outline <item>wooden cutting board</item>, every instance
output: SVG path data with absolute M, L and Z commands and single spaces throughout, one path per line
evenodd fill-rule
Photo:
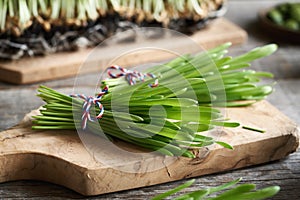
M 0 63 L 0 81 L 4 81 L 16 84 L 25 84 L 73 76 L 75 76 L 79 73 L 85 73 L 98 72 L 108 66 L 110 62 L 123 53 L 132 49 L 139 48 L 141 43 L 142 43 L 144 47 L 156 45 L 163 48 L 186 53 L 192 53 L 195 51 L 200 49 L 193 49 L 190 43 L 183 39 L 168 37 L 147 41 L 127 43 L 119 43 L 95 49 L 93 54 L 98 56 L 89 56 L 92 50 L 93 49 L 83 49 L 76 52 L 66 52 L 53 54 L 42 57 L 24 58 L 16 61 Z M 247 38 L 247 33 L 242 29 L 224 18 L 220 18 L 215 20 L 206 28 L 193 34 L 190 38 L 195 41 L 195 44 L 199 44 L 204 48 L 211 48 L 226 42 L 231 42 L 234 44 L 242 44 Z M 175 56 L 170 54 L 159 51 L 147 51 L 147 53 L 142 52 L 134 53 L 122 60 L 118 60 L 118 64 L 128 67 L 133 65 L 168 59 Z M 84 66 L 80 69 L 80 68 L 84 62 Z
M 299 144 L 299 130 L 293 122 L 266 101 L 262 101 L 246 108 L 231 108 L 226 111 L 227 115 L 234 121 L 239 121 L 242 125 L 256 127 L 266 130 L 265 134 L 239 128 L 223 129 L 219 136 L 219 140 L 228 142 L 235 147 L 233 151 L 218 146 L 208 149 L 199 150 L 198 158 L 192 159 L 181 157 L 169 157 L 156 154 L 140 154 L 142 151 L 133 146 L 120 142 L 116 143 L 121 147 L 132 152 L 140 153 L 134 156 L 127 154 L 117 154 L 108 148 L 105 141 L 93 135 L 89 136 L 90 141 L 99 141 L 94 149 L 97 154 L 98 162 L 94 153 L 90 155 L 75 131 L 31 131 L 31 115 L 37 114 L 37 110 L 28 114 L 20 124 L 10 129 L 0 133 L 0 182 L 29 179 L 42 180 L 62 185 L 72 189 L 84 195 L 95 195 L 152 185 L 187 178 L 245 167 L 280 159 L 295 151 Z M 104 161 L 99 163 L 99 158 Z

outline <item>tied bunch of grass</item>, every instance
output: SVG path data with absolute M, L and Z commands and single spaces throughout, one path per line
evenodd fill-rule
M 101 106 L 95 108 L 90 114 L 96 116 L 104 106 L 103 117 L 96 123 L 91 120 L 87 120 L 87 129 L 94 133 L 112 140 L 116 138 L 169 156 L 183 156 L 194 158 L 195 156 L 190 149 L 196 149 L 216 143 L 232 150 L 230 145 L 221 141 L 217 141 L 211 137 L 205 136 L 202 132 L 207 131 L 219 126 L 224 127 L 239 127 L 239 122 L 231 122 L 224 118 L 219 110 L 213 106 L 245 106 L 265 98 L 272 90 L 272 85 L 257 85 L 261 77 L 272 77 L 269 73 L 246 70 L 242 71 L 238 69 L 249 66 L 248 62 L 268 55 L 276 51 L 276 45 L 269 45 L 257 48 L 236 58 L 225 56 L 229 43 L 220 46 L 205 53 L 200 53 L 194 56 L 190 55 L 179 57 L 163 65 L 151 67 L 146 71 L 156 74 L 156 78 L 149 78 L 130 86 L 123 77 L 103 80 L 102 85 L 109 88 L 108 92 L 101 97 Z M 46 103 L 41 110 L 41 115 L 35 116 L 33 129 L 74 129 L 82 127 L 82 106 L 85 102 L 78 98 L 71 97 L 44 86 L 40 86 L 38 96 L 42 98 Z M 158 87 L 149 87 L 157 78 L 159 82 Z
M 141 0 L 17 0 L 0 0 L 0 32 L 10 31 L 16 35 L 20 35 L 24 29 L 28 28 L 33 24 L 33 20 L 36 20 L 43 25 L 46 30 L 50 30 L 52 24 L 61 25 L 65 24 L 70 25 L 82 26 L 89 20 L 95 20 L 102 16 L 109 14 L 117 14 L 122 17 L 134 20 L 138 22 L 155 20 L 159 22 L 163 22 L 166 26 L 171 19 L 183 18 L 187 18 L 195 20 L 199 20 L 209 16 L 209 12 L 217 10 L 224 2 L 224 0 Z

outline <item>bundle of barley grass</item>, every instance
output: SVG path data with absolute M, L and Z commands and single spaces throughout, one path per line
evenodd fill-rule
M 183 85 L 189 85 L 181 95 L 190 97 L 194 94 L 196 95 L 199 105 L 208 106 L 225 106 L 229 107 L 240 106 L 246 106 L 263 99 L 273 91 L 273 83 L 267 84 L 261 84 L 261 78 L 273 78 L 272 74 L 267 72 L 263 72 L 247 69 L 252 61 L 269 55 L 275 52 L 278 45 L 272 44 L 256 48 L 244 54 L 234 58 L 226 55 L 231 44 L 232 43 L 226 43 L 211 50 L 194 55 L 187 55 L 181 56 L 165 64 L 152 67 L 146 70 L 146 72 L 155 74 L 160 76 L 159 81 L 160 85 L 173 88 L 173 85 L 181 87 Z M 123 85 L 126 83 L 126 79 L 122 78 L 116 79 L 108 79 L 103 81 L 104 84 L 113 87 Z M 161 94 L 164 89 L 161 87 L 156 87 L 151 90 L 151 94 L 141 91 L 141 95 L 148 96 Z M 182 78 L 178 79 L 179 75 Z
M 165 64 L 152 67 L 147 70 L 154 75 L 144 80 L 130 79 L 136 83 L 130 85 L 124 77 L 103 80 L 103 89 L 96 98 L 89 98 L 80 94 L 69 96 L 43 86 L 39 87 L 39 95 L 46 103 L 41 110 L 41 115 L 35 117 L 33 129 L 71 129 L 82 128 L 112 140 L 118 139 L 167 155 L 195 157 L 191 150 L 217 143 L 227 148 L 233 148 L 228 144 L 204 135 L 203 132 L 219 127 L 239 127 L 239 122 L 231 122 L 224 118 L 219 109 L 212 106 L 245 106 L 265 98 L 272 90 L 272 85 L 258 84 L 261 77 L 271 77 L 270 73 L 239 69 L 249 66 L 249 61 L 269 55 L 276 50 L 276 45 L 269 45 L 257 48 L 245 54 L 235 58 L 224 56 L 229 44 L 225 44 L 205 53 L 201 53 L 194 56 L 190 55 L 179 57 Z M 86 109 L 92 107 L 95 103 L 94 113 Z M 159 84 L 152 85 L 157 80 Z M 98 115 L 99 119 L 92 117 Z

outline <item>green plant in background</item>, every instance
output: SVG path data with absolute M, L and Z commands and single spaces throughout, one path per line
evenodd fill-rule
M 277 5 L 275 8 L 274 8 L 269 11 L 268 14 L 268 18 L 272 20 L 272 22 L 276 24 L 294 31 L 299 31 L 300 29 L 300 3 L 285 3 Z
M 101 98 L 101 106 L 97 106 L 91 116 L 102 112 L 103 116 L 98 123 L 86 119 L 87 129 L 95 134 L 106 137 L 112 141 L 116 138 L 169 156 L 183 156 L 194 158 L 195 156 L 190 149 L 196 149 L 216 143 L 232 150 L 229 144 L 204 135 L 203 132 L 219 127 L 239 127 L 239 122 L 231 122 L 224 118 L 219 110 L 213 106 L 246 106 L 264 98 L 272 92 L 272 85 L 260 83 L 260 77 L 273 77 L 270 73 L 241 69 L 250 66 L 249 62 L 271 54 L 277 49 L 277 45 L 268 45 L 254 49 L 246 54 L 233 58 L 225 55 L 230 44 L 229 43 L 220 46 L 205 53 L 200 53 L 196 55 L 187 55 L 177 58 L 163 65 L 151 67 L 146 71 L 157 75 L 157 77 L 138 82 L 134 85 L 129 85 L 123 77 L 112 79 L 103 80 L 102 85 L 110 87 Z M 46 103 L 40 111 L 42 115 L 34 116 L 32 129 L 70 129 L 83 128 L 81 116 L 91 113 L 81 110 L 86 101 L 71 97 L 41 85 L 38 96 L 43 99 Z M 156 78 L 159 83 L 157 87 L 149 87 L 149 84 L 153 83 Z M 153 106 L 158 106 L 164 110 L 152 110 Z M 250 130 L 252 127 L 244 127 Z M 260 130 L 252 129 L 252 130 L 263 132 Z
M 51 29 L 51 24 L 84 25 L 87 20 L 95 20 L 100 17 L 113 13 L 116 13 L 125 18 L 135 18 L 139 22 L 145 20 L 150 21 L 154 19 L 162 23 L 168 24 L 170 19 L 182 17 L 198 20 L 208 16 L 208 12 L 217 10 L 224 0 L 213 1 L 203 0 L 136 0 L 17 0 L 0 0 L 0 32 L 10 31 L 19 36 L 23 30 L 31 26 L 35 18 L 47 30 Z
M 275 195 L 279 192 L 280 188 L 279 186 L 272 186 L 261 189 L 256 190 L 256 184 L 247 184 L 235 185 L 243 179 L 239 179 L 235 180 L 216 187 L 212 187 L 191 192 L 186 192 L 185 194 L 179 195 L 175 197 L 172 197 L 172 199 L 177 200 L 260 200 L 269 198 Z M 195 178 L 181 185 L 162 194 L 160 194 L 152 198 L 152 200 L 161 200 L 166 198 L 170 198 L 173 194 L 177 193 L 190 186 L 195 182 Z
M 206 26 L 207 22 L 223 15 L 226 10 L 225 0 L 0 0 L 0 60 L 16 60 L 24 57 L 46 55 L 63 51 L 75 51 L 81 48 L 96 46 L 115 33 L 131 30 L 132 34 L 129 37 L 131 41 L 136 39 L 135 31 L 137 27 L 162 27 L 189 34 L 201 29 Z

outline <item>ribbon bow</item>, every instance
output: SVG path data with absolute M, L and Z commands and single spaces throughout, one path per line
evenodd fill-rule
M 87 120 L 94 122 L 98 119 L 102 118 L 104 112 L 104 108 L 100 101 L 101 101 L 102 97 L 108 92 L 108 86 L 107 86 L 96 96 L 98 97 L 87 96 L 83 94 L 74 94 L 70 95 L 71 97 L 80 98 L 84 100 L 85 101 L 82 107 L 83 109 L 82 119 L 82 123 L 81 126 L 83 130 L 85 130 L 87 126 Z M 92 104 L 93 104 L 99 107 L 100 111 L 96 118 L 91 117 L 90 113 L 90 109 Z
M 126 81 L 127 80 L 130 85 L 132 85 L 136 84 L 136 80 L 144 81 L 147 76 L 151 78 L 156 78 L 156 76 L 154 74 L 150 73 L 144 73 L 146 74 L 136 71 L 134 71 L 123 68 L 117 65 L 113 65 L 109 67 L 108 66 L 107 71 L 108 75 L 112 78 L 118 78 L 124 76 L 125 76 Z M 158 80 L 157 78 L 153 84 L 149 84 L 150 87 L 157 87 L 158 85 Z M 114 74 L 110 71 L 113 70 L 118 70 L 121 72 L 117 74 Z

